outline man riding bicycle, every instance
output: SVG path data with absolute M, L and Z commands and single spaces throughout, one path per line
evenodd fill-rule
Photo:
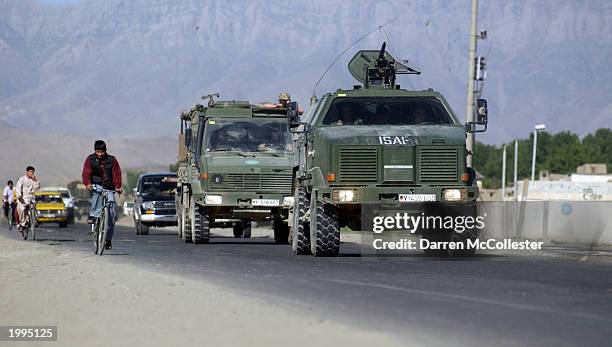
M 100 186 L 107 191 L 107 200 L 111 204 L 109 220 L 104 247 L 107 249 L 112 249 L 112 238 L 114 230 L 114 224 L 116 217 L 116 213 L 114 203 L 115 201 L 113 191 L 121 194 L 122 190 L 122 176 L 120 167 L 117 159 L 106 152 L 106 145 L 104 141 L 100 140 L 96 140 L 94 144 L 95 153 L 90 154 L 85 160 L 82 172 L 82 177 L 83 183 L 89 190 L 93 190 L 91 201 L 91 208 L 87 222 L 89 224 L 95 224 L 96 218 L 100 217 L 104 207 L 102 193 L 94 189 L 94 185 Z
M 15 187 L 17 200 L 18 203 L 17 208 L 19 223 L 19 231 L 23 234 L 24 230 L 29 227 L 29 223 L 35 222 L 27 218 L 30 206 L 34 200 L 34 193 L 40 189 L 40 184 L 35 174 L 35 168 L 29 165 L 26 169 L 26 174 L 19 178 Z
M 16 207 L 16 203 L 13 199 L 13 181 L 9 180 L 6 187 L 4 188 L 2 197 L 3 201 L 3 204 L 4 214 L 7 220 L 10 221 L 13 219 L 12 216 L 9 216 L 9 211 L 12 206 L 13 211 Z

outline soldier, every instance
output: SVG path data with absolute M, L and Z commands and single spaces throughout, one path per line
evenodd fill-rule
M 364 124 L 364 120 L 357 116 L 356 105 L 349 103 L 343 103 L 338 106 L 339 111 L 338 118 L 334 125 L 360 125 Z
M 289 94 L 286 92 L 281 92 L 279 95 L 278 99 L 278 103 L 265 103 L 261 105 L 264 108 L 286 108 L 288 103 L 291 102 L 291 98 Z
M 423 106 L 417 106 L 413 111 L 412 116 L 413 120 L 413 124 L 420 124 L 426 122 L 427 116 L 427 112 Z
M 291 99 L 290 95 L 286 92 L 281 92 L 278 98 L 279 103 L 281 107 L 286 108 L 288 103 L 291 102 Z

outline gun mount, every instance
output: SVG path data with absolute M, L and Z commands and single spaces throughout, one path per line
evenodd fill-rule
M 396 88 L 396 74 L 420 74 L 421 72 L 407 66 L 405 61 L 403 62 L 396 61 L 394 57 L 386 51 L 386 43 L 384 41 L 380 50 L 362 50 L 356 53 L 349 63 L 348 68 L 352 76 L 357 80 L 363 84 L 365 88 Z

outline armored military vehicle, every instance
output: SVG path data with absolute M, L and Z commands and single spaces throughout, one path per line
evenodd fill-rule
M 252 221 L 273 221 L 274 238 L 277 243 L 287 243 L 289 230 L 287 224 L 288 210 L 294 204 L 291 192 L 292 169 L 294 161 L 293 145 L 287 117 L 287 108 L 280 105 L 263 104 L 258 105 L 243 101 L 214 101 L 210 95 L 208 107 L 197 105 L 189 111 L 181 113 L 181 147 L 179 151 L 178 183 L 176 196 L 177 218 L 179 225 L 179 234 L 185 242 L 208 243 L 210 236 L 210 227 L 232 227 L 234 237 L 250 238 Z
M 418 74 L 421 73 L 396 60 L 387 52 L 383 43 L 382 50 L 361 50 L 349 61 L 348 70 L 361 84 L 350 90 L 339 90 L 324 95 L 312 105 L 301 120 L 295 111 L 290 114 L 291 130 L 295 133 L 296 163 L 293 176 L 294 205 L 291 218 L 293 252 L 297 254 L 312 254 L 316 256 L 337 256 L 340 244 L 340 228 L 347 226 L 354 230 L 361 230 L 362 209 L 369 204 L 397 203 L 403 209 L 419 206 L 428 206 L 429 211 L 442 211 L 442 207 L 461 205 L 474 213 L 478 190 L 473 184 L 474 171 L 466 166 L 466 131 L 476 131 L 477 125 L 486 125 L 486 101 L 478 100 L 479 114 L 475 124 L 462 125 L 443 95 L 432 89 L 418 91 L 402 89 L 396 82 L 396 74 Z M 422 235 L 430 239 L 451 239 L 461 235 L 445 233 Z M 463 233 L 461 237 L 473 237 L 473 233 Z

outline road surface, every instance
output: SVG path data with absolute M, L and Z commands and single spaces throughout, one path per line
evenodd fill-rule
M 360 256 L 360 247 L 350 243 L 342 243 L 340 256 L 336 258 L 316 258 L 309 256 L 293 256 L 289 246 L 275 245 L 268 228 L 255 228 L 251 239 L 236 239 L 229 237 L 230 231 L 214 230 L 211 244 L 201 245 L 185 244 L 177 237 L 174 228 L 151 229 L 150 235 L 137 236 L 127 222 L 117 227 L 113 249 L 103 256 L 113 261 L 222 286 L 241 296 L 254 297 L 293 312 L 304 312 L 352 327 L 356 331 L 375 331 L 392 337 L 401 344 L 410 345 L 415 341 L 423 345 L 511 346 L 612 346 L 612 251 L 587 252 L 571 247 L 548 247 L 542 251 L 524 252 L 520 254 L 504 252 L 482 254 L 470 259 L 449 259 L 427 258 L 418 251 L 407 257 L 377 258 Z M 36 242 L 65 251 L 91 252 L 91 244 L 86 225 L 78 224 L 67 229 L 60 229 L 54 226 L 43 227 Z M 2 228 L 0 232 L 5 236 L 17 239 L 17 234 Z

